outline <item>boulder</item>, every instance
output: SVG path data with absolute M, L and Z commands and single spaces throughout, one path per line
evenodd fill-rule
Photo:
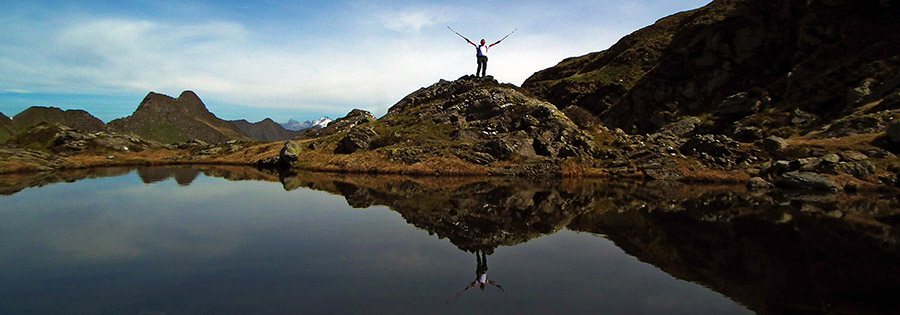
M 302 151 L 302 146 L 299 142 L 293 141 L 286 141 L 285 145 L 280 152 L 279 160 L 282 165 L 289 165 L 299 160 L 300 154 Z
M 765 93 L 755 93 L 741 92 L 728 97 L 719 104 L 717 108 L 718 115 L 729 116 L 746 116 L 758 112 L 762 105 L 770 101 Z
M 776 136 L 770 136 L 755 143 L 758 147 L 762 149 L 771 153 L 776 153 L 781 151 L 788 147 L 789 143 L 783 138 Z
M 775 186 L 761 177 L 754 177 L 749 180 L 749 181 L 747 185 L 748 187 L 758 189 L 765 189 L 772 188 Z
M 845 151 L 840 154 L 840 157 L 844 160 L 852 162 L 867 160 L 870 158 L 866 155 L 857 151 Z
M 874 164 L 869 161 L 859 161 L 857 162 L 841 162 L 834 166 L 836 173 L 848 174 L 861 179 L 868 175 L 875 174 L 876 168 Z
M 372 128 L 358 126 L 351 129 L 349 133 L 339 142 L 335 152 L 337 154 L 350 154 L 363 149 L 368 149 L 371 143 L 378 135 Z
M 819 174 L 810 172 L 801 172 L 795 171 L 793 172 L 788 172 L 781 175 L 777 182 L 779 186 L 790 188 L 810 190 L 833 191 L 839 191 L 843 189 L 841 186 L 829 178 Z
M 732 132 L 733 138 L 738 141 L 747 143 L 759 140 L 763 138 L 763 132 L 760 128 L 753 126 L 739 126 L 734 128 Z
M 900 121 L 895 121 L 889 125 L 886 131 L 886 135 L 887 135 L 889 140 L 894 143 L 900 143 Z

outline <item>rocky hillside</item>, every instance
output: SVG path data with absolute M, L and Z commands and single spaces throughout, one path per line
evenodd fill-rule
M 282 141 L 291 139 L 301 134 L 301 132 L 288 130 L 272 120 L 268 118 L 255 123 L 251 123 L 246 120 L 241 120 L 229 121 L 247 136 L 254 140 L 267 141 Z
M 653 133 L 666 125 L 689 116 L 698 118 L 698 133 L 719 133 L 749 141 L 772 135 L 784 137 L 809 134 L 818 138 L 882 132 L 900 109 L 900 61 L 896 47 L 900 47 L 900 5 L 893 1 L 814 0 L 808 1 L 776 0 L 717 0 L 702 8 L 669 16 L 624 38 L 607 50 L 564 60 L 556 66 L 536 73 L 522 84 L 524 88 L 566 110 L 585 109 L 609 128 L 620 128 L 629 133 Z
M 52 124 L 57 123 L 63 125 L 85 132 L 95 132 L 104 130 L 105 125 L 102 121 L 83 110 L 64 110 L 54 107 L 49 107 L 33 106 L 12 117 L 12 124 L 14 129 L 18 131 L 24 130 L 42 123 Z
M 14 130 L 12 120 L 8 117 L 2 113 L 0 113 L 0 143 L 4 142 L 10 137 L 14 134 Z
M 552 104 L 524 95 L 516 86 L 501 84 L 494 80 L 467 76 L 455 81 L 442 81 L 412 93 L 391 107 L 385 116 L 377 120 L 368 112 L 356 110 L 346 117 L 334 121 L 325 128 L 307 133 L 304 140 L 288 142 L 281 158 L 283 163 L 315 169 L 378 172 L 399 172 L 429 174 L 529 174 L 562 173 L 561 162 L 569 158 L 593 158 L 598 152 L 589 134 L 581 130 Z
M 175 143 L 196 139 L 212 143 L 221 143 L 231 140 L 250 140 L 239 129 L 230 122 L 220 119 L 208 111 L 207 107 L 193 91 L 184 91 L 177 99 L 166 95 L 150 92 L 131 116 L 111 121 L 108 125 L 109 129 L 120 132 L 132 133 L 144 139 L 156 141 L 163 143 Z

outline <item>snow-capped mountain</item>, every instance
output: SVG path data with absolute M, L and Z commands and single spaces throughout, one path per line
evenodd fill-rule
M 310 121 L 300 122 L 296 120 L 292 119 L 285 123 L 279 124 L 284 128 L 288 130 L 297 131 L 317 127 L 324 128 L 333 120 L 326 116 L 314 121 Z

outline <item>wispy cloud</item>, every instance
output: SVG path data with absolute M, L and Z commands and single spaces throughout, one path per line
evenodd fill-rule
M 205 9 L 197 2 L 188 15 L 179 17 L 136 14 L 110 14 L 100 10 L 85 12 L 64 12 L 50 8 L 36 8 L 45 15 L 43 19 L 28 19 L 29 14 L 0 15 L 6 23 L 0 26 L 0 90 L 42 93 L 117 94 L 140 94 L 152 91 L 175 95 L 186 89 L 196 90 L 203 99 L 254 108 L 287 108 L 333 115 L 343 114 L 354 108 L 363 108 L 381 114 L 406 94 L 441 79 L 453 79 L 475 71 L 474 50 L 443 27 L 450 24 L 472 38 L 495 40 L 518 26 L 520 32 L 493 49 L 488 72 L 503 81 L 519 84 L 532 73 L 555 64 L 564 58 L 606 48 L 635 27 L 621 24 L 599 4 L 522 2 L 496 3 L 490 1 L 462 5 L 442 3 L 378 4 L 354 2 L 329 4 L 325 12 L 304 14 L 308 20 L 267 20 L 268 15 L 254 18 L 251 13 L 196 15 L 200 12 L 229 12 L 222 8 Z M 128 104 L 121 116 L 129 114 L 135 104 Z M 626 7 L 633 1 L 617 1 Z
M 402 10 L 381 14 L 380 19 L 384 27 L 390 30 L 402 32 L 420 32 L 423 28 L 442 24 L 450 20 L 445 11 L 439 8 L 432 9 L 422 8 L 412 9 L 414 8 L 408 8 Z

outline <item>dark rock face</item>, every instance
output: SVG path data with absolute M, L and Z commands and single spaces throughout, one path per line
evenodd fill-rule
M 250 140 L 236 126 L 229 122 L 220 119 L 208 111 L 205 105 L 193 91 L 185 91 L 177 99 L 164 95 L 150 92 L 131 116 L 111 121 L 108 125 L 109 129 L 116 131 L 136 134 L 142 138 L 168 144 L 188 141 L 193 139 L 197 139 L 212 143 L 222 143 L 232 140 Z
M 248 137 L 255 140 L 266 141 L 280 141 L 289 140 L 301 134 L 301 132 L 287 130 L 283 127 L 269 118 L 267 118 L 259 122 L 253 123 L 243 120 L 229 121 L 233 124 Z
M 84 132 L 95 132 L 104 130 L 105 125 L 102 121 L 82 110 L 68 110 L 64 111 L 58 108 L 33 106 L 14 116 L 11 122 L 13 129 L 19 131 L 24 130 L 42 123 L 53 124 L 60 124 Z
M 900 21 L 894 18 L 900 10 L 900 5 L 889 1 L 866 1 L 832 0 L 825 1 L 717 0 L 702 8 L 673 15 L 622 39 L 608 50 L 564 60 L 556 66 L 536 73 L 523 84 L 524 88 L 560 107 L 576 105 L 596 113 L 609 128 L 620 128 L 633 133 L 651 133 L 685 115 L 707 115 L 712 123 L 702 133 L 720 133 L 734 126 L 734 121 L 743 120 L 743 127 L 755 127 L 766 131 L 765 136 L 782 132 L 811 131 L 839 117 L 852 115 L 856 108 L 897 94 L 900 80 L 896 75 L 900 66 L 895 47 L 900 47 Z M 873 114 L 892 109 L 894 102 L 887 102 L 862 114 Z M 861 121 L 847 124 L 877 130 L 878 124 Z M 794 109 L 813 117 L 789 117 Z M 785 126 L 802 130 L 777 130 Z

